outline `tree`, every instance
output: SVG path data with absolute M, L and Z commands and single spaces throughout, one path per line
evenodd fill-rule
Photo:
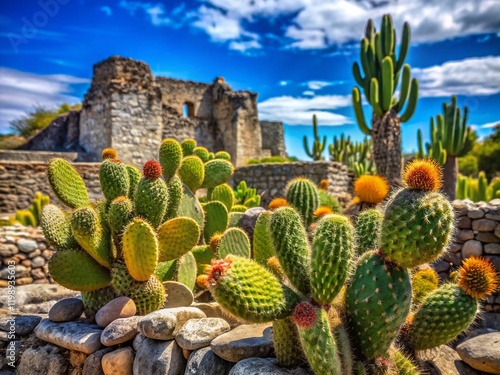
M 352 97 L 355 114 L 358 125 L 365 134 L 373 136 L 373 155 L 378 174 L 385 177 L 391 185 L 400 185 L 402 166 L 401 123 L 410 120 L 415 110 L 418 98 L 418 82 L 415 78 L 411 80 L 411 70 L 409 65 L 404 63 L 410 45 L 410 28 L 408 23 L 404 24 L 401 43 L 398 57 L 396 57 L 396 33 L 392 26 L 392 19 L 390 15 L 384 15 L 382 19 L 381 31 L 376 33 L 373 20 L 369 20 L 366 27 L 365 36 L 361 41 L 360 60 L 365 77 L 361 76 L 361 67 L 356 61 L 353 65 L 353 74 L 356 81 L 364 91 L 365 96 L 373 111 L 370 129 L 366 123 L 361 104 L 361 95 L 358 87 L 354 87 L 352 91 Z M 397 89 L 401 77 L 401 81 L 399 99 L 393 96 Z
M 76 110 L 81 108 L 81 104 L 73 105 L 64 103 L 55 109 L 51 109 L 45 106 L 37 105 L 23 117 L 10 121 L 10 127 L 15 133 L 24 137 L 28 137 L 45 128 L 57 117 L 62 114 L 66 113 L 70 110 Z

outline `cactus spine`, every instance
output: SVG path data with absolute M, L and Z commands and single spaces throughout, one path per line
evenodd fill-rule
M 410 44 L 410 28 L 408 23 L 404 24 L 401 44 L 398 57 L 396 57 L 396 34 L 392 24 L 392 19 L 390 15 L 383 15 L 380 32 L 376 32 L 373 21 L 369 20 L 366 27 L 365 36 L 361 41 L 360 57 L 361 67 L 356 61 L 353 65 L 353 74 L 357 83 L 363 90 L 366 98 L 373 110 L 372 123 L 371 129 L 366 123 L 361 103 L 361 96 L 359 87 L 354 87 L 352 91 L 352 100 L 357 123 L 364 134 L 373 136 L 373 155 L 378 174 L 386 178 L 391 185 L 398 184 L 401 177 L 401 136 L 400 123 L 408 121 L 412 117 L 416 107 L 418 95 L 418 80 L 411 78 L 410 66 L 404 63 Z M 401 77 L 400 95 L 399 100 L 393 96 L 398 86 Z M 402 111 L 406 104 L 406 110 Z
M 307 136 L 303 136 L 303 143 L 306 154 L 314 160 L 314 161 L 323 160 L 322 154 L 326 146 L 327 138 L 326 136 L 323 137 L 323 141 L 321 141 L 318 131 L 318 124 L 316 115 L 313 115 L 313 131 L 314 139 L 312 149 L 309 148 Z

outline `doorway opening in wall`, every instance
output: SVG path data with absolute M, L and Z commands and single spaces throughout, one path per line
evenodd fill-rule
M 190 102 L 185 102 L 183 106 L 183 116 L 186 117 L 190 117 L 188 118 L 194 117 L 194 104 Z

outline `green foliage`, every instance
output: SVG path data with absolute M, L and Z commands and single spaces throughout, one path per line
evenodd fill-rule
M 257 207 L 260 205 L 261 196 L 257 194 L 257 188 L 249 188 L 246 183 L 247 182 L 243 180 L 239 182 L 234 191 L 234 206 L 232 207 L 232 211 L 236 211 L 236 209 L 241 209 L 245 208 L 243 212 L 248 208 Z
M 45 128 L 58 116 L 66 113 L 71 110 L 76 110 L 81 109 L 81 104 L 71 105 L 64 103 L 57 108 L 53 109 L 40 105 L 35 106 L 32 110 L 26 113 L 23 117 L 15 119 L 10 122 L 10 127 L 15 133 L 24 137 L 28 137 Z
M 292 157 L 270 156 L 272 157 L 267 157 L 260 159 L 250 159 L 245 163 L 248 165 L 260 164 L 277 163 L 286 163 L 291 162 L 298 161 L 298 159 L 294 157 L 293 157 Z
M 36 192 L 31 204 L 26 210 L 17 210 L 14 215 L 9 217 L 9 218 L 5 224 L 1 223 L 0 222 L 0 226 L 5 225 L 13 225 L 17 223 L 26 226 L 38 227 L 39 223 L 41 214 L 43 207 L 50 203 L 50 197 L 41 193 L 42 192 Z
M 497 124 L 494 129 L 494 132 L 482 142 L 474 147 L 472 154 L 478 158 L 478 169 L 484 171 L 489 179 L 491 179 L 496 176 L 500 176 L 500 124 Z
M 479 170 L 478 163 L 478 159 L 475 155 L 469 154 L 466 155 L 458 158 L 458 170 L 462 175 L 467 176 L 476 176 Z
M 307 136 L 304 136 L 303 140 L 303 144 L 306 154 L 315 161 L 319 160 L 323 160 L 322 154 L 326 146 L 327 138 L 326 136 L 323 137 L 323 141 L 321 141 L 318 131 L 318 126 L 317 119 L 316 115 L 313 115 L 313 133 L 314 139 L 313 144 L 311 149 L 309 148 Z

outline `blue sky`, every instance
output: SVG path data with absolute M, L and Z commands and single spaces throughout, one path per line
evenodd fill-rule
M 234 89 L 258 91 L 259 118 L 285 122 L 286 144 L 289 154 L 305 158 L 301 136 L 308 135 L 311 143 L 311 116 L 317 113 L 321 135 L 327 135 L 329 140 L 343 132 L 358 140 L 363 137 L 355 122 L 350 95 L 354 82 L 351 72 L 352 63 L 359 59 L 359 41 L 368 18 L 374 18 L 377 27 L 383 13 L 392 13 L 399 38 L 403 21 L 409 21 L 412 31 L 412 42 L 407 62 L 412 66 L 412 74 L 420 80 L 420 97 L 415 115 L 403 128 L 403 148 L 408 152 L 416 149 L 416 132 L 419 127 L 428 134 L 429 118 L 441 111 L 441 103 L 456 94 L 461 105 L 468 104 L 470 111 L 469 122 L 482 137 L 488 135 L 500 117 L 500 2 L 496 0 L 356 0 L 231 0 L 161 1 L 20 0 L 0 2 L 0 133 L 9 132 L 8 123 L 36 104 L 51 106 L 63 102 L 80 102 L 89 86 L 93 64 L 112 55 L 120 55 L 148 62 L 154 74 L 207 82 L 221 75 Z M 370 118 L 371 110 L 365 106 L 365 117 Z

